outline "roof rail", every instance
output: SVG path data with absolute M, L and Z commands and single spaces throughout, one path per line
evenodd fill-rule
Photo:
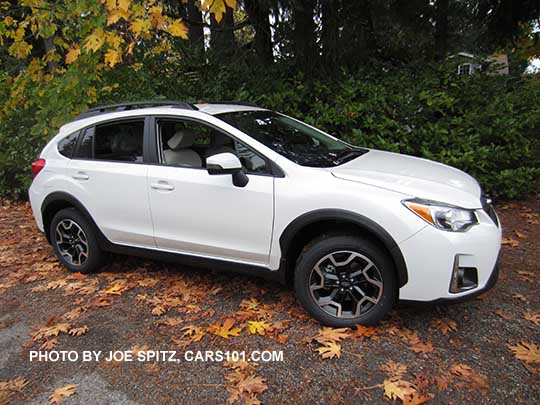
M 252 107 L 259 107 L 259 106 L 255 104 L 250 102 L 236 101 L 214 101 L 212 102 L 206 102 L 206 104 L 221 104 L 236 105 Z
M 78 120 L 110 112 L 132 110 L 132 109 L 156 106 L 169 106 L 175 108 L 179 108 L 193 110 L 199 110 L 194 104 L 184 102 L 165 100 L 146 100 L 144 101 L 140 101 L 121 103 L 97 106 L 83 111 L 75 118 Z

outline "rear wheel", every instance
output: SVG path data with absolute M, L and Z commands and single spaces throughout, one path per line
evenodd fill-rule
M 378 245 L 367 239 L 355 236 L 338 235 L 316 239 L 303 250 L 297 261 L 295 276 L 295 290 L 299 300 L 308 312 L 323 324 L 338 327 L 348 327 L 356 324 L 371 325 L 375 324 L 389 312 L 397 299 L 397 286 L 393 263 L 388 256 Z
M 81 213 L 74 208 L 67 208 L 59 211 L 52 219 L 49 232 L 51 244 L 56 255 L 65 267 L 74 272 L 89 273 L 98 270 L 104 262 L 104 254 L 99 247 L 93 227 Z

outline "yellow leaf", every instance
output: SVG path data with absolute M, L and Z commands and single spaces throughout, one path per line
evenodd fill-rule
M 320 356 L 324 359 L 331 359 L 335 357 L 340 357 L 341 353 L 341 345 L 332 342 L 328 342 L 323 346 L 320 347 L 316 350 L 318 351 Z
M 81 52 L 80 46 L 76 45 L 75 46 L 69 49 L 67 53 L 65 58 L 65 62 L 66 64 L 70 64 L 74 62 L 79 56 Z
M 89 51 L 95 52 L 99 50 L 103 45 L 105 40 L 105 36 L 103 30 L 99 28 L 95 30 L 94 29 L 93 33 L 86 37 L 84 47 L 83 47 L 86 52 L 91 52 Z
M 78 384 L 69 384 L 65 386 L 58 388 L 51 394 L 50 398 L 49 398 L 51 403 L 61 404 L 64 398 L 69 397 L 75 394 L 76 393 L 76 389 L 78 386 Z
M 385 396 L 390 399 L 393 400 L 399 399 L 404 400 L 406 397 L 414 395 L 416 392 L 416 388 L 412 383 L 402 380 L 398 378 L 392 378 L 388 379 L 385 379 L 383 383 L 384 386 Z
M 350 328 L 338 328 L 324 327 L 319 330 L 319 334 L 313 338 L 318 342 L 322 344 L 335 343 L 345 338 L 350 337 Z
M 118 8 L 126 12 L 128 11 L 131 3 L 131 0 L 118 0 Z
M 262 336 L 264 336 L 266 331 L 271 331 L 273 326 L 269 323 L 264 321 L 250 321 L 248 322 L 249 328 L 249 333 L 252 334 L 258 334 Z
M 129 28 L 133 33 L 139 34 L 144 32 L 148 32 L 150 29 L 151 25 L 149 20 L 137 19 L 135 19 L 131 24 Z
M 188 39 L 188 30 L 187 28 L 181 20 L 175 20 L 173 23 L 168 26 L 168 29 L 171 34 L 175 37 L 180 37 L 183 39 Z
M 239 336 L 240 332 L 241 332 L 242 328 L 237 328 L 231 329 L 234 324 L 234 320 L 230 318 L 227 318 L 222 325 L 218 319 L 215 324 L 210 326 L 207 330 L 211 333 L 222 337 L 226 339 L 231 336 Z

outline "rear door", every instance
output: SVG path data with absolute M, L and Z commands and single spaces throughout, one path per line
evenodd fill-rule
M 150 214 L 146 179 L 148 166 L 144 164 L 143 151 L 145 127 L 145 117 L 132 119 L 117 120 L 86 128 L 80 139 L 75 153 L 68 167 L 68 174 L 71 179 L 71 193 L 82 202 L 106 237 L 114 243 L 145 247 L 155 247 L 152 224 Z

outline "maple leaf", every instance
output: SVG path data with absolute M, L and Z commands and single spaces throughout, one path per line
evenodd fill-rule
M 332 343 L 336 343 L 346 338 L 350 337 L 350 328 L 338 328 L 324 327 L 318 331 L 320 332 L 314 338 L 314 340 L 321 344 Z
M 151 310 L 152 315 L 159 316 L 164 314 L 168 311 L 162 306 L 159 305 L 155 307 Z
M 208 327 L 208 331 L 213 334 L 220 336 L 227 339 L 231 336 L 238 336 L 242 330 L 241 326 L 237 328 L 231 329 L 234 324 L 234 320 L 232 318 L 228 318 L 223 322 L 223 326 L 218 319 L 215 324 Z
M 76 389 L 78 386 L 78 384 L 68 384 L 68 385 L 55 389 L 49 398 L 51 403 L 61 404 L 64 398 L 70 397 L 76 393 Z
M 324 359 L 331 359 L 335 357 L 340 357 L 341 353 L 341 345 L 337 343 L 333 342 L 327 342 L 322 346 L 316 349 L 319 353 L 320 356 Z
M 421 354 L 429 353 L 433 351 L 433 347 L 431 343 L 431 342 L 424 343 L 420 341 L 415 341 L 417 342 L 411 343 L 410 349 L 416 353 L 423 353 Z
M 503 238 L 501 242 L 502 245 L 507 245 L 513 248 L 519 246 L 519 242 L 516 240 L 510 237 L 511 238 Z
M 181 329 L 184 333 L 183 334 L 184 338 L 186 336 L 190 336 L 192 341 L 196 342 L 201 340 L 205 333 L 203 329 L 197 326 L 193 325 L 189 325 Z
M 40 350 L 50 350 L 57 346 L 58 342 L 58 339 L 54 338 L 53 339 L 49 339 L 44 342 L 40 347 Z
M 117 281 L 113 283 L 107 288 L 103 291 L 104 294 L 119 295 L 123 293 L 129 288 L 126 280 L 117 280 Z
M 403 400 L 403 405 L 419 405 L 423 404 L 428 401 L 433 397 L 429 395 L 424 396 L 420 396 L 417 392 L 414 393 L 406 396 Z
M 511 314 L 506 313 L 501 310 L 496 310 L 494 313 L 498 316 L 506 320 L 510 320 L 514 318 L 510 315 Z
M 238 373 L 234 373 L 236 377 L 236 385 L 232 387 L 227 387 L 227 389 L 231 394 L 228 400 L 229 404 L 242 399 L 244 404 L 260 404 L 260 402 L 257 398 L 256 395 L 265 391 L 269 388 L 262 377 L 254 375 L 246 375 L 236 372 Z
M 70 335 L 75 336 L 79 336 L 87 333 L 89 330 L 88 326 L 84 326 L 70 329 L 68 333 Z
M 538 326 L 540 326 L 540 314 L 535 314 L 527 312 L 523 314 L 524 319 L 525 319 L 533 323 Z
M 374 341 L 376 337 L 380 332 L 380 331 L 377 327 L 365 326 L 359 324 L 355 324 L 357 325 L 354 325 L 355 329 L 353 333 L 353 336 L 358 339 L 369 338 L 373 338 Z
M 176 20 L 172 23 L 168 25 L 168 31 L 175 37 L 180 37 L 183 39 L 188 39 L 188 30 L 184 23 L 180 20 Z
M 382 371 L 391 377 L 396 377 L 401 378 L 407 371 L 407 366 L 404 365 L 393 361 L 394 360 L 389 360 L 378 368 Z
M 35 332 L 32 336 L 33 340 L 38 340 L 49 337 L 53 336 L 57 336 L 61 333 L 68 333 L 69 329 L 70 329 L 70 325 L 65 323 L 59 323 L 52 326 L 46 326 L 41 328 Z
M 483 375 L 478 373 L 470 367 L 464 364 L 458 364 L 450 367 L 450 372 L 468 383 L 468 385 L 480 390 L 484 395 L 487 393 L 489 387 L 488 383 L 488 379 Z
M 385 395 L 388 398 L 392 400 L 400 399 L 403 401 L 406 397 L 414 395 L 416 392 L 416 387 L 411 383 L 407 381 L 396 378 L 391 378 L 389 379 L 385 379 L 383 383 Z
M 536 345 L 536 344 L 524 342 L 521 342 L 514 346 L 508 344 L 507 346 L 514 354 L 516 358 L 525 362 L 530 363 L 536 363 L 540 362 L 540 346 Z
M 136 357 L 140 352 L 145 352 L 150 350 L 150 347 L 147 345 L 133 345 L 135 346 L 131 347 L 131 350 Z
M 250 321 L 248 322 L 249 328 L 249 333 L 252 334 L 259 334 L 260 336 L 264 336 L 266 331 L 272 331 L 272 326 L 270 323 L 263 321 Z
M 104 59 L 107 64 L 112 68 L 113 67 L 122 61 L 122 55 L 119 49 L 117 49 L 109 48 L 106 53 Z
M 431 326 L 436 329 L 437 329 L 441 332 L 446 336 L 447 335 L 451 332 L 453 332 L 457 331 L 457 323 L 453 320 L 446 318 L 442 319 L 433 319 L 431 322 Z
M 105 36 L 103 30 L 99 28 L 95 30 L 90 35 L 86 37 L 83 48 L 84 48 L 85 52 L 91 52 L 89 51 L 95 52 L 99 50 L 103 45 L 105 41 Z
M 79 56 L 81 52 L 80 46 L 76 45 L 71 48 L 70 48 L 66 54 L 65 58 L 65 62 L 66 64 L 70 64 L 74 62 Z

